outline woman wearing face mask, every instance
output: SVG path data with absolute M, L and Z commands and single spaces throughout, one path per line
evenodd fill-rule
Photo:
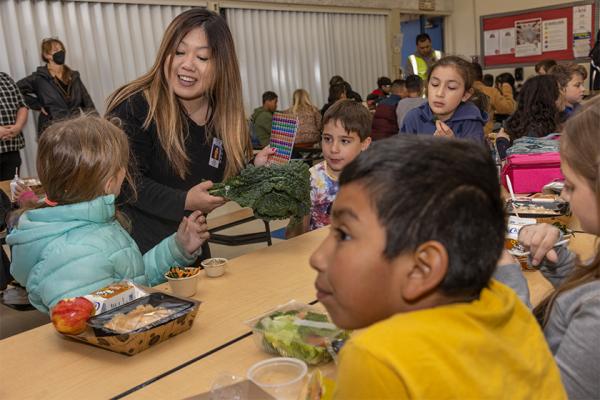
M 17 82 L 17 85 L 24 96 L 27 104 L 33 110 L 40 111 L 37 129 L 38 137 L 53 120 L 64 119 L 81 111 L 88 112 L 96 112 L 95 106 L 82 81 L 78 72 L 71 69 L 65 64 L 66 51 L 62 42 L 54 38 L 42 40 L 41 49 L 41 56 L 46 65 L 38 67 L 36 71 L 30 75 Z

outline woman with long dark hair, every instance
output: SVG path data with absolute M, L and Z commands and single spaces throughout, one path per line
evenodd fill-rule
M 238 174 L 252 159 L 252 149 L 243 107 L 241 81 L 232 35 L 224 19 L 214 12 L 201 8 L 193 8 L 177 16 L 166 29 L 154 64 L 147 73 L 118 89 L 108 99 L 107 114 L 119 118 L 129 138 L 137 170 L 137 200 L 123 208 L 132 221 L 132 235 L 143 253 L 175 231 L 182 217 L 191 211 L 200 210 L 205 214 L 224 204 L 225 199 L 208 194 L 213 182 Z M 267 147 L 254 158 L 254 165 L 264 165 L 273 150 Z

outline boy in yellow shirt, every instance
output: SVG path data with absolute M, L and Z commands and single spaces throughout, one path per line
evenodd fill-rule
M 349 329 L 365 329 L 356 333 L 341 351 L 335 399 L 396 399 L 566 399 L 558 370 L 540 329 L 533 316 L 512 290 L 491 279 L 503 247 L 505 222 L 496 169 L 492 159 L 478 145 L 454 139 L 414 136 L 404 136 L 375 143 L 341 171 L 339 192 L 333 206 L 331 232 L 311 258 L 311 266 L 319 272 L 316 281 L 317 295 L 339 327 Z

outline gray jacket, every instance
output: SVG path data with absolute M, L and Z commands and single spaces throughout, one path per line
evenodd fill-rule
M 561 378 L 570 399 L 600 399 L 600 279 L 572 289 L 563 293 L 557 297 L 544 330 L 544 334 L 560 370 Z M 558 250 L 559 261 L 553 265 L 547 261 L 541 264 L 540 271 L 556 288 L 568 276 L 575 266 L 576 258 L 572 252 L 563 247 Z M 494 277 L 498 280 L 513 288 L 522 299 L 529 305 L 529 293 L 526 281 L 518 264 L 498 267 Z

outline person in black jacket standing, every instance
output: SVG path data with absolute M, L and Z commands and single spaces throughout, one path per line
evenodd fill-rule
M 208 191 L 214 183 L 238 174 L 252 160 L 255 166 L 265 165 L 274 150 L 267 146 L 253 158 L 249 132 L 243 106 L 241 78 L 232 36 L 224 19 L 214 12 L 201 8 L 192 8 L 177 16 L 166 29 L 154 64 L 148 72 L 115 91 L 108 99 L 107 116 L 118 118 L 130 141 L 137 196 L 135 200 L 124 198 L 129 201 L 122 209 L 132 222 L 132 236 L 143 253 L 176 231 L 180 220 L 194 210 L 200 210 L 205 214 L 226 203 L 224 198 L 210 195 Z
M 37 133 L 39 137 L 44 130 L 52 121 L 67 118 L 82 111 L 87 112 L 96 112 L 94 104 L 77 71 L 70 69 L 65 63 L 66 51 L 62 42 L 55 38 L 43 39 L 41 46 L 41 56 L 46 65 L 38 67 L 35 72 L 17 82 L 18 87 L 23 95 L 28 106 L 32 109 L 40 112 L 38 119 Z

